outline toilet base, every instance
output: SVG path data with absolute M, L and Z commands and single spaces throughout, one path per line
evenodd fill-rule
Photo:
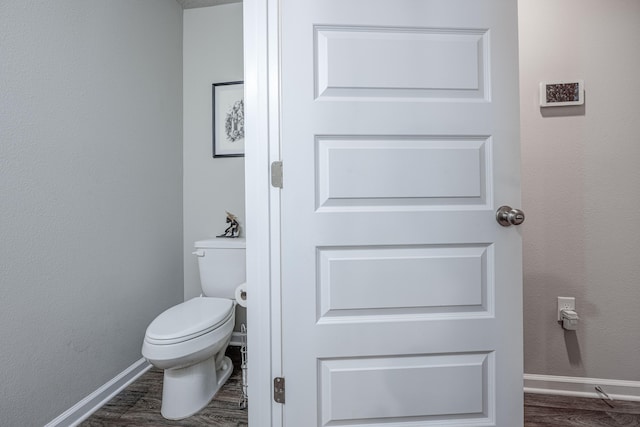
M 208 404 L 232 373 L 233 366 L 230 358 L 225 356 L 218 371 L 216 371 L 216 358 L 213 356 L 197 364 L 177 369 L 165 369 L 164 374 L 161 414 L 164 418 L 175 420 L 184 419 L 198 412 Z

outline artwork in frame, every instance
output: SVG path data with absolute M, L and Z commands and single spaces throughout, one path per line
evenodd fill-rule
M 581 80 L 576 80 L 572 81 L 546 82 L 540 82 L 540 107 L 546 107 L 565 106 L 580 105 L 584 104 L 584 82 Z
M 244 157 L 244 86 L 243 81 L 216 83 L 212 84 L 213 130 L 213 157 Z

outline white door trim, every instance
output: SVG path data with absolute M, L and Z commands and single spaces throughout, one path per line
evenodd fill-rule
M 245 126 L 245 176 L 247 247 L 247 272 L 248 294 L 247 325 L 249 355 L 248 362 L 249 426 L 282 426 L 282 406 L 272 401 L 272 379 L 281 374 L 280 275 L 280 203 L 280 190 L 270 186 L 270 165 L 272 161 L 279 160 L 278 73 L 278 20 L 277 0 L 245 0 L 243 7 L 244 48 Z

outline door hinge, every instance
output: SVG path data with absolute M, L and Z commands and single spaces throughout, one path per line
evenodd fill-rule
M 283 165 L 282 161 L 274 161 L 271 165 L 271 183 L 273 187 L 278 188 L 283 188 Z
M 273 379 L 274 385 L 274 398 L 275 402 L 283 404 L 285 403 L 285 379 L 282 377 L 277 377 Z

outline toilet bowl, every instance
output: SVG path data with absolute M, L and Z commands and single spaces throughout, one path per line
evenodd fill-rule
M 232 361 L 224 355 L 233 331 L 235 317 L 234 302 L 227 299 L 198 297 L 168 309 L 156 318 L 149 326 L 143 343 L 142 354 L 153 365 L 164 370 L 163 394 L 161 414 L 169 419 L 181 419 L 191 416 L 206 406 L 229 377 L 233 369 Z
M 224 354 L 231 338 L 235 321 L 235 287 L 244 281 L 244 242 L 224 242 L 207 240 L 196 243 L 198 259 L 204 296 L 193 298 L 166 310 L 156 317 L 147 328 L 142 348 L 142 356 L 156 367 L 164 370 L 161 414 L 164 418 L 175 420 L 186 418 L 198 412 L 206 406 L 232 373 L 233 367 L 231 360 Z M 217 274 L 217 279 L 211 277 L 220 267 L 224 267 L 224 273 Z

